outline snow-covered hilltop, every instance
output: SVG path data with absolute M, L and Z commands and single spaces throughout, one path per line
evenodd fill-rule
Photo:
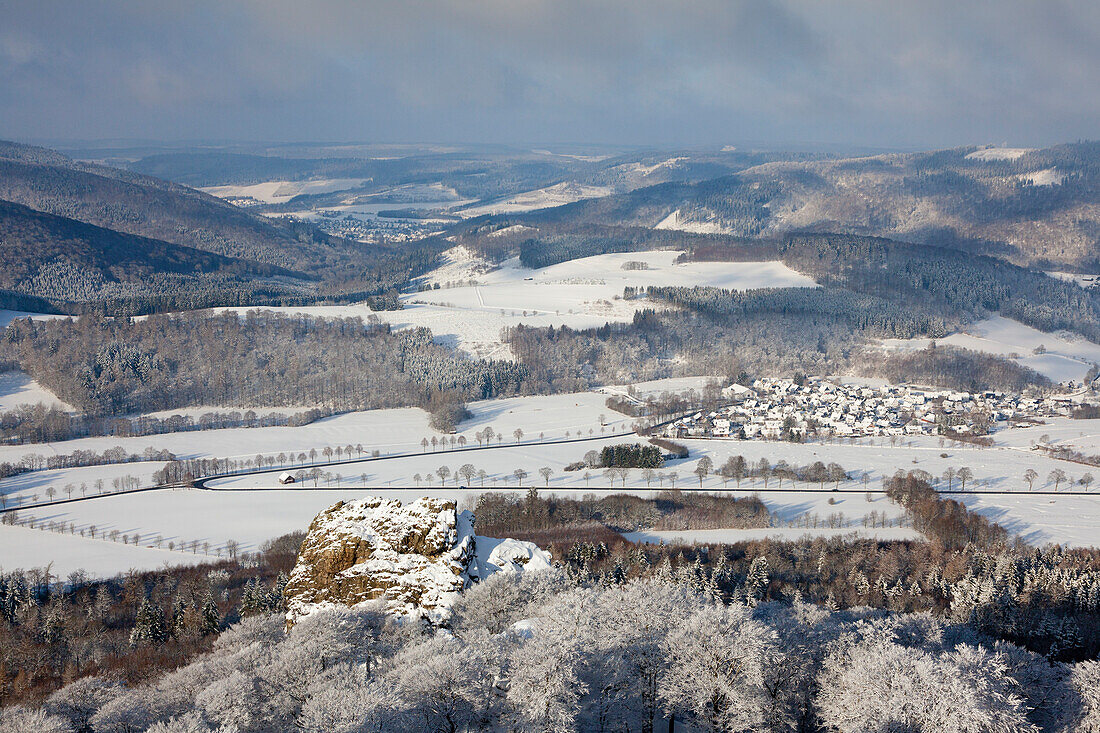
M 351 607 L 383 599 L 392 614 L 423 616 L 435 624 L 447 621 L 451 605 L 462 588 L 497 571 L 517 572 L 550 568 L 550 555 L 530 542 L 475 537 L 473 513 L 458 511 L 454 500 L 424 497 L 403 505 L 399 500 L 368 497 L 348 502 L 339 502 L 319 514 L 311 523 L 285 591 L 288 627 L 318 609 L 345 606 Z

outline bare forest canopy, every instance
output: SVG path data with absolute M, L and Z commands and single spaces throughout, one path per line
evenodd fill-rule
M 520 392 L 528 374 L 524 366 L 510 362 L 465 360 L 435 342 L 425 328 L 395 333 L 385 324 L 354 319 L 329 319 L 283 316 L 266 310 L 244 314 L 156 316 L 138 320 L 89 316 L 40 322 L 15 321 L 5 333 L 5 348 L 14 351 L 25 371 L 68 403 L 92 415 L 118 415 L 204 405 L 257 404 L 279 406 L 307 404 L 342 410 L 438 404 L 442 393 L 456 400 L 483 399 Z

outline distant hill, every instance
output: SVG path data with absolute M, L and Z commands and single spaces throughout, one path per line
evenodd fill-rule
M 863 158 L 776 161 L 750 167 L 730 175 L 700 182 L 667 183 L 599 199 L 588 200 L 531 215 L 530 220 L 650 227 L 706 234 L 764 237 L 795 231 L 874 235 L 995 255 L 1021 265 L 1100 271 L 1100 142 L 1083 142 L 1039 150 L 963 148 L 925 153 L 883 155 Z
M 348 262 L 362 249 L 347 241 L 321 234 L 311 227 L 304 227 L 256 216 L 199 191 L 145 175 L 106 166 L 77 162 L 51 150 L 12 143 L 0 143 L 0 199 L 18 203 L 36 210 L 128 234 L 156 239 L 229 257 L 253 260 L 304 272 L 316 272 Z
M 207 290 L 216 283 L 222 287 L 253 278 L 287 277 L 293 273 L 273 265 L 238 259 L 154 239 L 127 234 L 35 210 L 22 205 L 0 200 L 0 288 L 43 297 L 55 303 L 84 303 L 116 298 L 131 298 L 156 294 L 170 281 L 176 289 Z

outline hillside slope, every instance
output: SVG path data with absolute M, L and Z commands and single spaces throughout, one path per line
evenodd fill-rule
M 34 210 L 22 205 L 0 200 L 0 284 L 0 288 L 36 295 L 61 303 L 79 303 L 159 293 L 169 278 L 177 288 L 200 288 L 215 281 L 225 286 L 243 279 L 289 276 L 291 272 L 273 265 L 238 259 L 145 237 L 126 234 L 67 218 Z
M 751 167 L 732 175 L 697 183 L 667 184 L 565 206 L 532 217 L 533 221 L 565 221 L 640 226 L 688 232 L 756 237 L 809 231 L 881 236 L 990 254 L 1022 265 L 1100 271 L 1100 143 L 1084 142 L 1037 150 L 963 149 L 833 160 L 779 161 Z
M 345 241 L 286 223 L 257 217 L 202 192 L 162 180 L 106 166 L 76 162 L 51 150 L 10 143 L 0 143 L 0 198 L 34 209 L 132 235 L 147 237 L 231 257 L 254 260 L 306 272 L 317 272 L 355 257 L 357 249 Z

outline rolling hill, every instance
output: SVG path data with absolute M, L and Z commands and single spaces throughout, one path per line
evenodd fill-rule
M 156 293 L 170 280 L 178 287 L 201 290 L 217 282 L 220 287 L 240 286 L 249 279 L 285 277 L 283 282 L 289 284 L 294 273 L 273 265 L 234 258 L 159 240 L 123 233 L 32 209 L 15 203 L 0 200 L 0 260 L 5 264 L 0 270 L 0 288 L 42 297 L 58 304 L 89 303 L 113 298 L 134 297 Z
M 256 216 L 194 189 L 121 169 L 75 161 L 51 150 L 13 143 L 0 143 L 0 198 L 37 210 L 127 234 L 145 237 L 234 258 L 254 260 L 296 271 L 318 273 L 355 257 L 360 250 L 348 241 L 322 234 L 314 229 Z
M 749 167 L 731 175 L 699 182 L 674 182 L 576 203 L 531 215 L 527 223 L 535 225 L 540 221 L 638 226 L 702 234 L 766 237 L 791 232 L 826 232 L 879 236 L 994 255 L 1017 264 L 1052 269 L 1100 272 L 1100 143 L 1084 142 L 1037 150 L 985 148 L 964 148 L 924 153 L 883 155 L 860 158 L 776 161 Z

